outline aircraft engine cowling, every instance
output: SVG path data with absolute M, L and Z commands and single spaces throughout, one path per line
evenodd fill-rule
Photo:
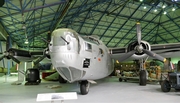
M 133 42 L 128 45 L 127 52 L 134 50 L 136 51 L 132 56 L 132 58 L 137 59 L 141 59 L 147 56 L 147 54 L 143 52 L 143 49 L 151 51 L 151 47 L 149 43 L 145 41 L 142 41 L 142 39 L 139 46 L 138 41 Z

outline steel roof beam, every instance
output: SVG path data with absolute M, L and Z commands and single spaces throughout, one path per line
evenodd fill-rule
M 30 26 L 27 26 L 27 28 L 37 28 L 35 27 L 40 25 L 40 24 L 34 24 Z M 8 32 L 11 33 L 11 34 L 17 32 L 15 31 L 20 32 L 24 29 L 19 29 L 14 31 Z M 48 23 L 50 22 L 48 21 L 44 22 L 41 22 L 41 25 L 49 24 Z M 50 27 L 50 24 L 49 25 Z M 47 27 L 46 26 L 46 28 L 47 28 Z
M 90 14 L 92 12 L 89 12 L 93 9 L 92 8 L 88 9 L 90 8 L 87 9 L 88 11 L 85 17 L 83 18 L 83 22 L 81 22 L 81 23 L 78 30 L 76 31 L 79 32 L 80 32 L 82 27 L 85 22 L 85 21 Z M 74 20 L 76 16 L 77 17 L 79 16 L 80 13 L 81 15 L 80 10 L 82 10 L 82 8 L 85 8 L 83 7 L 88 6 L 86 5 L 87 1 L 86 1 L 82 3 L 83 5 L 84 6 L 80 8 L 80 6 L 76 9 L 78 9 L 76 14 L 75 15 L 75 16 L 72 16 L 72 18 L 71 23 L 73 19 Z M 94 5 L 93 3 L 92 5 Z M 73 22 L 74 22 L 75 21 L 73 21 Z
M 51 27 L 50 25 L 49 30 L 53 29 L 53 27 L 56 23 L 58 21 L 58 17 L 62 15 L 60 15 L 63 11 L 63 9 L 67 6 L 62 5 L 64 6 L 59 5 L 57 11 L 56 9 L 56 13 L 54 15 L 52 20 L 53 20 L 51 23 Z M 51 32 L 52 32 L 52 31 L 51 30 Z
M 6 30 L 2 24 L 1 23 L 0 21 L 0 35 L 4 38 L 2 39 L 7 40 L 7 36 L 8 34 Z
M 46 27 L 40 28 L 40 30 L 39 31 L 41 31 L 41 32 L 39 32 L 37 34 L 34 34 L 33 35 L 31 34 L 31 35 L 29 35 L 27 37 L 28 40 L 32 39 L 33 37 L 36 37 L 36 36 L 43 35 L 45 32 L 48 32 L 48 30 L 44 30 L 44 28 L 46 28 Z M 16 37 L 19 37 L 15 35 L 12 36 L 16 36 L 16 37 L 13 38 L 18 42 L 19 40 L 23 39 L 22 37 L 21 39 L 18 39 Z M 41 31 L 41 30 L 44 30 L 44 31 Z M 48 26 L 47 26 L 48 27 Z M 17 34 L 18 35 L 18 34 Z M 23 35 L 24 36 L 24 35 Z
M 122 10 L 124 9 L 125 5 L 123 5 L 123 6 L 119 12 L 118 14 L 115 15 L 116 17 L 114 17 L 114 18 L 111 22 L 109 26 L 108 25 L 105 31 L 104 31 L 100 38 L 100 40 L 103 36 L 104 38 L 104 36 L 108 29 L 109 29 L 116 19 L 117 16 L 117 15 L 119 15 Z M 109 13 L 107 14 L 109 15 L 113 14 L 111 13 L 113 12 Z
M 178 29 L 171 29 L 171 33 L 177 33 L 177 32 L 180 33 L 179 30 L 180 32 L 180 29 L 176 28 Z M 160 32 L 159 34 L 167 33 L 165 30 L 164 32 Z
M 134 11 L 127 19 L 122 25 L 119 29 L 112 37 L 106 44 L 108 47 L 108 45 L 111 41 L 118 33 L 121 29 L 128 21 L 128 19 L 130 19 L 141 6 L 143 4 L 141 3 Z M 120 40 L 119 41 L 115 46 L 116 48 L 117 46 L 127 35 L 135 26 L 132 26 L 132 27 L 125 36 L 122 36 L 124 37 Z
M 90 34 L 92 34 L 99 23 L 102 18 L 106 13 L 102 14 L 99 18 L 99 20 L 95 23 L 94 27 L 90 32 Z M 109 4 L 104 11 L 105 13 L 109 7 L 111 3 L 110 1 Z
M 127 19 L 129 16 L 126 15 L 123 15 L 123 14 L 117 15 L 118 14 L 112 13 L 108 16 L 112 15 L 117 17 L 124 18 L 124 19 Z M 150 20 L 145 20 L 145 19 L 143 19 L 141 21 L 149 23 L 150 21 L 151 23 L 158 24 L 158 22 L 155 22 Z M 136 18 L 136 17 L 131 17 L 129 20 L 135 21 L 134 20 L 139 20 L 139 18 Z M 90 10 L 95 12 L 99 12 L 102 13 L 102 11 L 99 11 L 99 10 Z M 72 15 L 69 15 L 66 17 L 74 15 L 72 14 Z M 66 22 L 66 21 L 63 21 L 63 22 Z M 83 18 L 83 17 L 82 18 Z M 67 21 L 68 21 L 68 20 Z
M 13 23 L 14 23 L 12 15 L 10 15 L 11 13 L 9 9 L 7 9 L 8 13 L 9 13 L 8 16 L 10 16 Z M 7 4 L 6 2 L 6 6 L 9 8 L 8 2 Z M 16 28 L 15 24 L 13 24 L 14 28 Z M 11 37 L 11 34 L 8 35 Z M 7 32 L 8 32 L 8 31 L 7 30 Z
M 153 18 L 149 21 L 150 22 L 146 24 L 146 26 L 145 26 L 140 30 L 143 31 L 149 24 L 149 23 L 153 23 L 151 22 L 158 17 L 158 16 L 162 14 L 163 11 L 160 11 L 162 12 L 158 12 L 160 13 L 158 14 Z M 143 37 L 142 36 L 142 41 L 143 39 L 144 38 L 149 35 L 152 31 L 153 30 L 155 30 L 155 28 L 159 26 L 159 23 L 155 23 L 153 24 L 157 24 L 153 29 Z M 127 45 L 132 41 L 130 41 L 125 45 Z M 136 37 L 136 35 L 132 38 L 132 39 Z M 151 7 L 151 9 L 152 9 L 152 8 Z M 148 41 L 149 43 L 149 40 Z
M 160 23 L 162 24 L 172 21 L 172 20 L 168 19 L 170 20 L 168 20 Z M 179 16 L 175 17 L 177 18 L 173 18 L 173 20 L 179 19 Z
M 72 5 L 73 4 L 71 4 L 73 0 L 68 0 L 66 5 L 61 14 L 57 20 L 56 24 L 54 25 L 50 31 L 52 32 L 52 31 L 56 29 L 61 21 L 64 17 L 68 10 Z
M 50 4 L 48 4 L 43 6 L 39 6 L 34 8 L 26 9 L 22 12 L 26 13 L 24 12 L 30 12 L 31 11 L 40 9 L 52 6 L 54 6 L 68 2 L 66 0 L 64 1 L 57 2 Z M 11 16 L 19 14 L 21 14 L 21 12 L 14 12 L 16 13 L 11 13 Z M 8 15 L 4 15 L 6 16 L 0 16 L 0 18 L 8 17 Z
M 165 28 L 164 27 L 164 26 L 160 24 L 161 27 L 169 34 L 175 39 L 179 42 L 180 42 L 180 40 L 176 37 L 169 31 Z M 166 39 L 167 41 L 167 38 Z
M 82 2 L 80 6 L 73 7 L 75 6 L 73 5 L 72 7 L 69 11 L 65 17 L 65 19 L 64 17 L 61 23 L 65 21 L 67 18 L 68 20 L 68 21 L 66 25 L 66 26 L 63 27 L 68 27 L 68 24 L 71 24 L 73 22 L 75 21 L 72 21 L 76 18 L 79 18 L 80 11 L 82 10 L 87 11 L 88 10 L 88 14 L 86 15 L 87 16 L 83 18 L 85 20 L 84 18 L 86 18 L 87 17 L 90 11 L 89 10 L 91 9 L 88 8 L 89 4 L 88 5 L 85 3 L 89 2 L 86 0 L 82 0 L 85 2 L 80 1 Z M 70 15 L 70 20 L 68 17 L 69 14 L 73 14 L 74 15 Z M 73 3 L 76 4 L 77 0 Z M 81 27 L 79 29 L 83 26 L 82 25 L 78 26 Z M 77 31 L 75 32 L 79 32 L 79 30 L 75 30 Z M 94 5 L 92 2 L 91 8 L 92 6 L 93 5 Z M 85 9 L 84 9 L 84 7 L 87 8 L 89 9 Z M 72 28 L 73 28 L 72 25 L 70 25 L 71 27 Z
M 37 20 L 35 21 L 40 21 L 40 19 L 43 20 L 47 19 L 52 17 L 54 13 L 50 13 L 52 14 L 44 15 L 43 14 L 43 18 L 38 17 L 34 18 L 30 18 L 29 17 L 28 22 L 25 23 L 28 23 L 34 20 L 35 19 Z M 18 22 L 14 22 L 14 24 L 22 24 L 22 22 L 20 21 Z M 6 26 L 6 27 L 11 26 L 13 25 L 11 24 L 7 25 Z M 5 22 L 5 20 L 2 21 Z M 48 19 L 47 21 L 49 21 Z M 33 12 L 33 14 L 34 14 L 34 13 Z M 40 25 L 40 24 L 39 23 L 39 25 Z
M 170 43 L 160 35 L 156 35 L 158 36 L 164 41 L 167 43 Z M 160 41 L 156 41 L 154 42 L 158 42 Z
M 179 28 L 180 30 L 180 26 L 170 17 L 171 16 L 167 14 L 166 16 Z

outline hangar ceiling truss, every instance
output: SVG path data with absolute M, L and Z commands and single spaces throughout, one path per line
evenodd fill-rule
M 149 42 L 150 44 L 171 43 L 180 42 L 180 10 L 179 8 L 180 4 L 180 0 L 144 0 L 141 2 L 138 0 L 5 0 L 5 4 L 0 8 L 0 27 L 1 33 L 0 40 L 6 40 L 5 36 L 9 35 L 12 40 L 21 48 L 28 48 L 39 49 L 46 48 L 47 43 L 41 39 L 48 40 L 50 34 L 54 29 L 61 28 L 70 28 L 75 30 L 81 35 L 96 35 L 109 47 L 123 47 L 136 40 L 136 27 L 135 25 L 137 21 L 141 21 L 142 35 L 142 39 Z M 30 42 L 27 44 L 23 43 L 26 41 Z M 175 11 L 171 10 L 175 7 Z M 163 8 L 164 4 L 167 7 Z

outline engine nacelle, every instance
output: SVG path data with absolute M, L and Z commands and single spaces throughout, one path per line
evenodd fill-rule
M 146 54 L 141 50 L 144 49 L 151 51 L 151 47 L 149 43 L 145 41 L 141 41 L 141 44 L 140 42 L 141 46 L 140 44 L 139 46 L 138 41 L 136 41 L 131 43 L 128 45 L 127 51 L 129 51 L 127 52 L 134 50 L 136 50 L 135 54 L 132 55 L 132 58 L 137 59 L 141 59 L 147 57 L 147 54 Z M 140 45 L 141 47 L 139 47 Z M 140 48 L 142 49 L 139 49 Z

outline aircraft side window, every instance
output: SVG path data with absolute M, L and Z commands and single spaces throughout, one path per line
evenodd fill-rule
M 104 53 L 104 52 L 100 47 L 99 50 L 100 53 L 102 57 Z
M 89 37 L 89 40 L 93 42 L 94 42 L 94 43 L 99 45 L 100 44 L 99 41 L 91 37 Z
M 85 43 L 85 50 L 88 51 L 92 52 L 92 45 L 88 43 Z
M 100 47 L 99 49 L 101 54 L 103 54 L 103 51 Z

